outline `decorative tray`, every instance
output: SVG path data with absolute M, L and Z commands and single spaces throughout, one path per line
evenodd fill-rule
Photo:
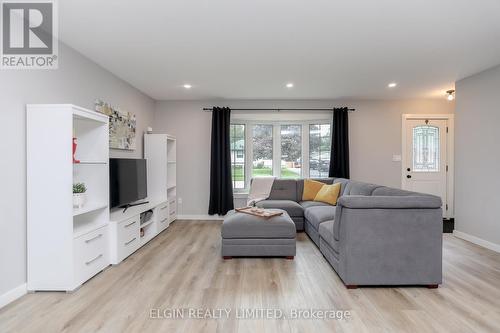
M 265 209 L 253 207 L 245 207 L 241 208 L 237 208 L 234 210 L 241 213 L 245 213 L 251 215 L 252 215 L 266 219 L 269 219 L 276 216 L 280 216 L 284 213 L 283 212 L 275 211 L 270 211 Z

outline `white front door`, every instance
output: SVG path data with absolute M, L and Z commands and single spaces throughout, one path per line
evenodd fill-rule
M 444 119 L 406 119 L 404 124 L 406 136 L 404 139 L 405 151 L 402 162 L 403 172 L 402 188 L 407 190 L 431 194 L 441 197 L 443 202 L 443 210 L 444 216 L 447 216 L 446 212 L 447 204 L 447 170 L 448 166 L 447 157 L 447 124 L 448 120 Z

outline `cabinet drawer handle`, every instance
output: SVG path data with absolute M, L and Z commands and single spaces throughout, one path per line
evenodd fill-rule
M 171 211 L 169 215 L 171 216 L 176 214 L 175 210 L 174 212 L 173 210 L 172 213 Z
M 130 223 L 126 225 L 125 224 L 125 228 L 127 228 L 135 224 L 137 221 L 134 221 Z
M 135 237 L 129 241 L 124 243 L 125 246 L 129 245 L 131 243 L 136 240 L 136 237 Z
M 101 234 L 98 235 L 94 237 L 84 241 L 86 242 L 84 243 L 88 243 L 92 242 L 92 241 L 97 239 L 103 236 L 102 232 Z
M 163 223 L 167 222 L 168 218 L 166 218 L 162 220 L 159 222 Z
M 168 205 L 165 206 L 160 208 L 162 210 L 169 208 L 168 207 Z
M 86 262 L 86 265 L 89 265 L 93 262 L 97 260 L 103 256 L 103 254 L 99 254 L 98 256 L 91 260 Z

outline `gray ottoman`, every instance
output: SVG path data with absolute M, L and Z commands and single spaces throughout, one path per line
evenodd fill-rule
M 283 215 L 265 219 L 244 213 L 232 211 L 228 212 L 221 227 L 222 245 L 222 256 L 226 259 L 230 259 L 234 256 L 254 257 L 267 256 L 285 257 L 292 260 L 296 253 L 296 229 L 295 224 L 285 210 L 274 209 L 271 211 L 282 211 Z

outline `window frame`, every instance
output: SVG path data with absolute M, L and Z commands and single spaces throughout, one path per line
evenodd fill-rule
M 321 165 L 322 158 L 321 157 L 322 150 L 321 149 L 322 139 L 326 137 L 322 136 L 321 135 L 321 126 L 324 125 L 330 125 L 330 145 L 329 160 L 331 160 L 331 153 L 332 135 L 332 131 L 333 127 L 332 126 L 332 122 L 328 123 L 313 123 L 309 124 L 308 134 L 309 136 L 309 146 L 308 144 L 309 153 L 308 157 L 309 169 L 308 168 L 309 177 L 311 177 L 310 172 L 311 171 L 310 166 L 311 158 L 310 154 L 311 152 L 310 148 L 311 148 L 310 144 L 311 130 L 311 126 L 316 125 L 320 127 L 319 130 L 320 149 L 319 152 L 318 161 Z M 326 178 L 321 176 L 317 178 Z
M 269 123 L 259 122 L 255 122 L 248 126 L 249 130 L 250 129 L 248 145 L 247 147 L 252 150 L 247 156 L 252 158 L 252 159 L 248 165 L 250 174 L 249 173 L 249 178 L 248 183 L 245 184 L 245 189 L 249 188 L 250 181 L 253 176 L 253 156 L 254 158 L 253 152 L 254 154 L 253 147 L 253 136 L 254 126 L 263 125 L 272 126 L 272 160 L 273 158 L 272 167 L 272 176 L 276 175 L 275 174 L 275 151 L 276 147 L 275 142 L 275 126 Z
M 242 188 L 235 188 L 235 182 L 233 178 L 233 175 L 231 175 L 231 181 L 233 189 L 233 192 L 241 192 L 246 191 L 248 187 L 247 180 L 247 173 L 246 175 L 247 170 L 246 165 L 247 161 L 245 159 L 243 165 L 244 183 L 244 187 Z M 244 149 L 243 158 L 246 159 L 247 157 L 247 148 L 248 148 L 246 140 L 247 140 L 248 126 L 242 122 L 237 121 L 233 122 L 231 120 L 230 125 L 230 126 L 237 125 L 241 125 L 243 126 L 244 136 L 243 135 L 244 141 Z M 233 154 L 231 154 L 231 170 L 235 169 L 234 168 L 233 162 L 232 157 L 233 159 Z M 234 156 L 236 160 L 238 157 L 238 153 L 235 149 L 234 152 L 235 150 Z M 234 137 L 230 135 L 230 139 L 231 141 Z
M 245 163 L 244 167 L 245 179 L 245 188 L 237 189 L 232 188 L 234 193 L 248 193 L 250 186 L 250 182 L 252 177 L 253 159 L 253 125 L 273 125 L 273 176 L 280 178 L 281 170 L 281 125 L 301 125 L 301 152 L 302 166 L 300 178 L 308 178 L 310 174 L 309 165 L 309 131 L 310 125 L 318 125 L 329 124 L 333 129 L 332 118 L 328 118 L 324 118 L 304 120 L 282 120 L 278 121 L 274 120 L 261 120 L 231 119 L 231 125 L 245 125 Z

